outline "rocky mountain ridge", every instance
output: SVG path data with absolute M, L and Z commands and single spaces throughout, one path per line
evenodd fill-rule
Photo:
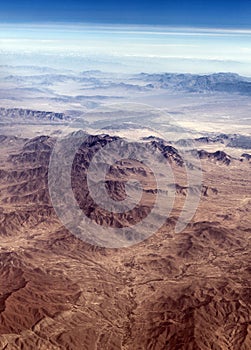
M 184 164 L 177 148 L 162 141 L 150 140 L 148 147 L 156 156 L 161 155 L 173 166 L 174 172 L 180 175 L 179 182 L 169 184 L 175 188 L 177 197 L 174 209 L 162 227 L 148 239 L 129 248 L 108 249 L 90 245 L 79 239 L 63 227 L 52 206 L 48 192 L 48 168 L 51 153 L 55 146 L 56 137 L 41 136 L 31 139 L 21 139 L 1 138 L 7 154 L 0 167 L 0 348 L 7 350 L 67 350 L 93 350 L 97 349 L 122 350 L 200 350 L 249 350 L 251 345 L 250 224 L 250 198 L 251 179 L 247 176 L 251 164 L 234 158 L 227 164 L 228 154 L 218 153 L 212 157 L 202 151 L 203 184 L 201 201 L 194 218 L 184 231 L 178 234 L 174 230 L 178 214 L 190 189 L 181 181 Z M 89 135 L 78 150 L 74 159 L 72 181 L 75 194 L 84 210 L 89 209 L 89 216 L 103 225 L 101 218 L 102 210 L 92 206 L 86 195 L 84 176 L 93 154 L 106 145 L 116 141 L 136 151 L 136 144 L 127 144 L 123 139 L 106 135 Z M 114 199 L 119 200 L 124 197 L 123 176 L 131 174 L 138 175 L 146 181 L 151 174 L 139 164 L 123 160 L 112 167 L 107 179 L 107 187 Z M 155 198 L 154 182 L 149 182 L 146 195 Z M 106 224 L 118 225 L 106 216 Z M 79 132 L 76 136 L 83 138 L 83 133 Z M 149 208 L 149 202 L 145 202 L 145 208 Z

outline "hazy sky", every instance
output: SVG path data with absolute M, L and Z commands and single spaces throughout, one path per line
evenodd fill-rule
M 76 69 L 101 69 L 117 71 L 165 71 L 209 73 L 219 71 L 230 71 L 251 76 L 251 30 L 245 29 L 221 29 L 179 28 L 150 26 L 92 25 L 63 24 L 59 25 L 31 24 L 1 24 L 0 29 L 0 64 L 42 64 L 59 66 Z
M 200 1 L 196 0 L 190 1 L 178 0 L 174 1 L 162 0 L 151 1 L 129 0 L 125 1 L 57 0 L 46 0 L 42 1 L 34 0 L 10 0 L 0 2 L 0 64 L 27 64 L 44 65 L 77 69 L 96 69 L 118 71 L 145 71 L 152 72 L 167 71 L 174 72 L 209 73 L 219 71 L 230 71 L 251 76 L 251 1 Z

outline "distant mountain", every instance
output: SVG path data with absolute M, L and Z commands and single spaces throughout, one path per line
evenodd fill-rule
M 4 77 L 4 81 L 7 82 L 21 84 L 37 84 L 37 86 L 51 86 L 58 83 L 68 83 L 75 82 L 80 84 L 82 83 L 97 87 L 102 84 L 99 79 L 96 78 L 91 76 L 90 77 L 86 76 L 81 76 L 72 74 L 51 74 L 45 73 L 47 74 L 23 75 L 11 74 Z
M 151 84 L 152 88 L 156 88 L 169 89 L 175 91 L 184 91 L 192 93 L 220 92 L 233 93 L 237 93 L 245 95 L 251 95 L 251 80 L 248 79 L 233 73 L 217 73 L 208 75 L 182 74 L 165 73 L 163 74 L 152 74 L 142 73 L 137 75 L 138 79 L 143 80 L 149 84 Z
M 195 151 L 198 155 L 200 159 L 207 159 L 211 160 L 228 165 L 230 164 L 233 158 L 229 156 L 229 155 L 222 151 L 210 152 L 208 152 L 204 150 L 198 150 L 200 151 Z
M 235 148 L 247 149 L 251 149 L 251 137 L 249 136 L 242 135 L 238 134 L 233 134 L 229 135 L 225 134 L 218 134 L 220 135 L 204 136 L 199 138 L 191 139 L 181 139 L 174 143 L 176 144 L 176 145 L 184 147 L 188 147 L 193 145 L 214 144 L 224 144 L 228 147 Z
M 228 144 L 228 147 L 240 148 L 245 149 L 251 149 L 251 136 L 238 135 L 236 138 L 232 138 Z
M 241 159 L 247 159 L 245 160 L 251 161 L 251 155 L 247 153 L 243 153 L 241 157 L 243 158 Z
M 42 122 L 44 121 L 57 122 L 67 121 L 71 120 L 71 118 L 63 113 L 52 112 L 48 111 L 39 111 L 27 109 L 15 108 L 10 108 L 8 109 L 4 108 L 0 108 L 0 122 L 5 121 L 9 122 L 15 120 L 15 122 L 18 121 L 22 122 L 29 121 L 38 121 L 38 120 Z
M 163 89 L 174 92 L 203 93 L 214 93 L 218 92 L 247 95 L 251 96 L 251 79 L 246 78 L 234 73 L 217 73 L 204 75 L 192 74 L 165 73 L 157 74 L 142 73 L 134 75 L 126 75 L 103 72 L 94 70 L 81 72 L 69 71 L 62 72 L 59 70 L 49 70 L 46 68 L 37 70 L 21 67 L 17 67 L 12 69 L 5 67 L 8 73 L 3 78 L 4 83 L 16 84 L 26 89 L 30 87 L 32 90 L 40 88 L 51 87 L 58 84 L 63 85 L 74 83 L 82 90 L 104 89 L 109 91 L 109 89 L 127 92 L 138 93 L 146 92 Z

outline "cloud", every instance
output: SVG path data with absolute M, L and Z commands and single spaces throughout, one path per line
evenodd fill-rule
M 108 60 L 113 64 L 117 63 L 121 60 L 126 63 L 128 69 L 138 67 L 140 61 L 147 71 L 147 63 L 152 72 L 154 65 L 156 70 L 167 69 L 171 66 L 175 71 L 175 60 L 177 60 L 177 71 L 181 71 L 180 61 L 185 62 L 183 70 L 204 72 L 208 63 L 208 70 L 219 69 L 223 71 L 226 69 L 224 65 L 230 70 L 251 75 L 250 61 L 251 41 L 251 29 L 198 28 L 168 27 L 101 25 L 56 25 L 20 24 L 16 25 L 2 24 L 0 28 L 0 36 L 1 52 L 7 55 L 10 51 L 12 55 L 36 54 L 36 58 L 48 55 L 59 55 L 67 60 L 69 65 L 70 60 L 85 58 L 91 60 L 97 59 L 101 61 Z M 195 61 L 197 66 L 192 68 Z

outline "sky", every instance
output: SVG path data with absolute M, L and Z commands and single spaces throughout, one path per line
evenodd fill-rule
M 239 27 L 250 27 L 251 9 L 251 0 L 224 0 L 213 0 L 209 1 L 201 0 L 148 0 L 126 0 L 122 1 L 116 0 L 83 0 L 79 1 L 75 0 L 11 0 L 5 1 L 1 0 L 0 5 L 0 22 L 41 22 L 102 23 L 131 24 L 143 24 L 172 26 Z
M 77 70 L 86 70 L 95 69 L 119 72 L 178 72 L 203 73 L 226 72 L 234 72 L 244 75 L 251 76 L 251 29 L 213 29 L 177 27 L 151 26 L 106 25 L 54 24 L 1 24 L 0 29 L 0 65 L 10 64 L 15 65 L 44 65 L 56 68 L 58 67 Z
M 244 75 L 251 76 L 251 1 L 214 1 L 183 0 L 171 1 L 167 0 L 145 1 L 136 0 L 120 1 L 106 1 L 46 0 L 42 1 L 18 0 L 0 1 L 0 65 L 12 64 L 17 65 L 43 65 L 81 70 L 92 69 L 108 70 L 123 72 L 168 72 L 211 73 L 221 71 L 234 72 Z

